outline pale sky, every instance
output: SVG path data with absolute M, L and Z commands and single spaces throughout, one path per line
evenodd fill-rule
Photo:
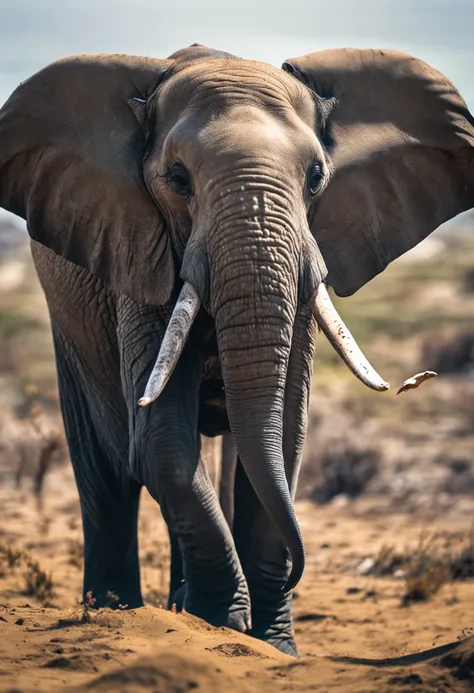
M 4 102 L 19 82 L 55 59 L 78 53 L 117 52 L 165 57 L 174 51 L 195 42 L 232 52 L 241 57 L 260 60 L 279 66 L 285 58 L 331 47 L 373 47 L 405 50 L 433 65 L 454 82 L 474 112 L 474 0 L 240 0 L 233 2 L 226 0 L 65 0 L 0 0 L 0 104 Z
M 446 74 L 458 87 L 474 111 L 474 0 L 240 0 L 234 3 L 227 0 L 67 0 L 0 0 L 0 101 L 4 101 L 17 83 L 52 60 L 76 53 L 90 52 L 124 52 L 163 57 L 195 41 L 231 52 L 242 57 L 266 61 L 279 66 L 284 59 L 320 49 L 339 46 L 393 48 L 410 52 L 432 64 Z

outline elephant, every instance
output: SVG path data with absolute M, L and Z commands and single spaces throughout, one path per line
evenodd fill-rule
M 364 384 L 383 393 L 389 387 L 363 354 L 335 309 L 329 291 L 348 297 L 447 220 L 474 206 L 474 120 L 460 94 L 444 76 L 415 57 L 392 50 L 333 49 L 286 60 L 280 68 L 195 44 L 164 59 L 126 55 L 79 55 L 54 62 L 18 86 L 0 112 L 0 206 L 26 219 L 36 270 L 47 299 L 51 320 L 63 420 L 80 498 L 84 536 L 84 593 L 92 592 L 98 606 L 109 604 L 110 592 L 131 609 L 142 605 L 137 538 L 139 495 L 143 485 L 159 504 L 179 557 L 172 568 L 170 601 L 213 625 L 231 628 L 267 642 L 287 654 L 297 656 L 291 613 L 292 591 L 305 570 L 304 546 L 293 504 L 306 431 L 309 394 L 317 332 L 323 332 L 345 363 Z M 238 456 L 234 487 L 234 518 L 231 532 L 200 456 L 200 434 L 213 437 L 230 431 Z

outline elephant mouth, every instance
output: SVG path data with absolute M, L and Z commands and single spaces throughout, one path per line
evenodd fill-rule
M 139 406 L 147 406 L 159 397 L 177 364 L 194 321 L 201 306 L 201 301 L 195 289 L 189 282 L 185 282 L 182 288 L 169 323 L 157 358 L 143 396 L 138 402 Z M 378 391 L 387 391 L 390 386 L 377 372 L 364 355 L 351 333 L 339 315 L 323 283 L 320 283 L 312 301 L 312 312 L 319 326 L 335 350 L 354 375 L 369 388 Z

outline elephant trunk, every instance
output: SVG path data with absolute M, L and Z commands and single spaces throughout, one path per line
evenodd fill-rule
M 225 243 L 221 242 L 222 225 L 216 239 L 211 238 L 209 245 L 211 276 L 211 306 L 215 321 L 229 420 L 238 453 L 249 480 L 263 506 L 280 532 L 292 558 L 292 570 L 285 589 L 292 589 L 302 576 L 305 559 L 303 541 L 297 521 L 285 470 L 283 451 L 283 419 L 286 378 L 298 297 L 298 249 L 294 243 L 294 235 L 265 216 L 230 225 L 225 231 Z

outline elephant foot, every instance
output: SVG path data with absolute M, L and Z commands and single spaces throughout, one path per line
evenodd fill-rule
M 175 608 L 178 612 L 183 610 L 204 620 L 215 627 L 226 627 L 242 633 L 248 632 L 251 626 L 251 613 L 249 596 L 245 589 L 242 594 L 233 595 L 231 603 L 217 604 L 217 598 L 190 591 L 184 583 L 169 597 L 168 608 Z
M 252 623 L 252 630 L 248 634 L 271 645 L 281 652 L 288 655 L 296 658 L 299 656 L 294 637 L 291 608 L 292 606 L 291 595 L 286 594 L 282 596 L 277 595 L 278 600 L 265 604 L 253 602 Z
M 251 612 L 249 600 L 244 597 L 238 598 L 230 604 L 220 606 L 214 602 L 210 604 L 208 600 L 196 598 L 190 599 L 187 593 L 184 602 L 184 608 L 187 612 L 199 617 L 215 627 L 224 627 L 232 629 L 242 633 L 248 632 L 251 627 Z
M 284 654 L 297 658 L 299 657 L 299 655 L 295 641 L 292 635 L 279 632 L 275 632 L 267 631 L 259 634 L 256 630 L 251 630 L 248 634 L 250 636 L 263 641 L 271 645 Z

